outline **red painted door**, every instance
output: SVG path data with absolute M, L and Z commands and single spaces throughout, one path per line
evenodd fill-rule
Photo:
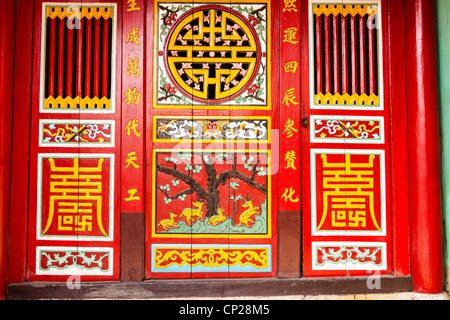
M 395 273 L 408 259 L 408 254 L 393 247 L 404 248 L 408 215 L 391 215 L 391 194 L 396 196 L 396 207 L 404 194 L 400 184 L 391 179 L 391 173 L 401 176 L 401 170 L 392 166 L 400 157 L 391 151 L 392 146 L 401 146 L 403 133 L 392 134 L 391 124 L 394 96 L 387 84 L 393 73 L 389 64 L 402 55 L 389 44 L 397 22 L 391 19 L 398 10 L 386 1 L 328 3 L 324 1 L 188 1 L 156 0 L 152 2 L 123 0 L 118 2 L 104 1 L 83 1 L 81 5 L 59 1 L 35 3 L 34 61 L 29 191 L 28 280 L 65 280 L 79 275 L 84 280 L 119 280 L 121 267 L 126 263 L 121 246 L 121 214 L 145 214 L 145 278 L 346 276 Z M 397 237 L 391 232 L 395 221 L 396 229 Z
M 309 1 L 303 12 L 303 25 L 307 35 L 304 40 L 308 50 L 304 49 L 303 54 L 308 57 L 303 65 L 308 76 L 303 76 L 302 89 L 309 91 L 303 101 L 308 108 L 310 127 L 302 133 L 303 161 L 303 276 L 332 276 L 390 274 L 392 269 L 391 221 L 390 198 L 390 159 L 389 104 L 386 87 L 386 34 L 384 30 L 387 5 L 384 1 L 360 2 L 344 1 L 338 4 L 331 4 L 326 1 Z
M 120 14 L 122 5 L 109 1 L 70 3 L 58 1 L 49 2 L 35 1 L 34 63 L 31 131 L 29 223 L 28 240 L 28 261 L 27 276 L 29 281 L 38 280 L 76 281 L 81 279 L 86 280 L 119 280 L 120 243 L 119 239 L 120 225 L 120 141 L 121 123 L 120 66 L 116 63 L 121 60 Z

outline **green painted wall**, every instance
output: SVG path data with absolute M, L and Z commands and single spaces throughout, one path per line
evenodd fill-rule
M 450 289 L 450 284 L 449 280 L 450 276 L 450 247 L 447 239 L 450 239 L 450 0 L 437 0 L 438 43 L 439 82 L 440 114 L 441 112 L 442 157 L 442 173 L 443 205 L 444 223 L 445 249 L 445 254 L 444 258 L 446 270 L 447 283 L 446 288 Z

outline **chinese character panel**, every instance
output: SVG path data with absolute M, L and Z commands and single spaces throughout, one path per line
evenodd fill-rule
M 114 182 L 114 159 L 113 155 L 96 156 L 87 158 L 86 155 L 52 154 L 40 154 L 38 159 L 40 168 L 38 184 L 39 199 L 40 205 L 38 215 L 38 239 L 47 238 L 73 240 L 111 240 L 113 223 L 112 218 L 113 214 Z
M 95 3 L 46 2 L 36 1 L 35 20 L 36 24 L 35 61 L 36 69 L 33 76 L 34 82 L 39 84 L 33 92 L 32 110 L 34 115 L 31 121 L 32 142 L 31 146 L 30 185 L 28 267 L 28 281 L 64 281 L 73 276 L 82 276 L 81 280 L 119 280 L 119 222 L 117 194 L 119 189 L 116 179 L 120 169 L 116 162 L 121 145 L 118 136 L 120 107 L 116 100 L 116 72 L 118 11 L 122 4 L 100 0 Z
M 312 201 L 316 205 L 312 207 L 313 235 L 327 234 L 332 235 L 356 235 L 385 234 L 384 226 L 385 222 L 385 209 L 384 152 L 375 150 L 367 151 L 312 150 L 311 162 L 315 172 L 312 172 L 312 189 L 313 193 Z

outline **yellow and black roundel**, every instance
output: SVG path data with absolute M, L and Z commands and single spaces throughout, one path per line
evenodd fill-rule
M 261 53 L 259 40 L 254 29 L 248 21 L 237 12 L 229 8 L 221 6 L 202 6 L 189 11 L 175 23 L 168 35 L 165 46 L 165 62 L 167 70 L 173 82 L 183 94 L 197 101 L 207 103 L 222 103 L 234 98 L 244 92 L 256 76 L 259 66 Z

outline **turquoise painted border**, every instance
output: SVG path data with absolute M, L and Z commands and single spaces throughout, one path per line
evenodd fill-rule
M 437 0 L 437 28 L 438 50 L 438 69 L 439 91 L 440 118 L 441 124 L 441 139 L 442 182 L 442 205 L 444 224 L 444 238 L 447 239 L 450 235 L 450 124 L 450 53 L 450 40 L 449 36 L 450 32 L 450 0 Z M 447 277 L 448 278 L 450 267 L 450 245 L 444 240 L 444 260 L 446 269 Z

